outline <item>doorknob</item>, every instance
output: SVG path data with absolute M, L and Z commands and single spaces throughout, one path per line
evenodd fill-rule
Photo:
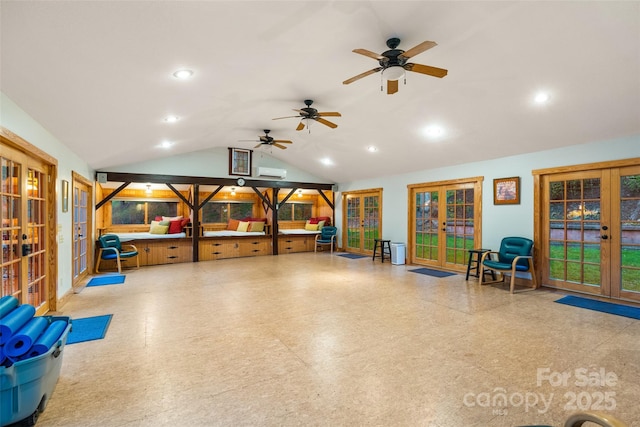
M 601 239 L 606 240 L 607 240 L 609 236 L 607 235 L 601 235 Z

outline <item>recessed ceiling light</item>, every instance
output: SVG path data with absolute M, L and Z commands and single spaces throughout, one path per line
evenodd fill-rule
M 377 147 L 373 146 L 370 146 L 366 149 L 370 152 L 376 152 L 378 150 Z
M 194 72 L 192 70 L 186 69 L 180 69 L 173 73 L 173 77 L 180 79 L 187 79 L 193 76 Z
M 433 126 L 429 126 L 424 129 L 424 134 L 428 137 L 429 137 L 433 138 L 442 136 L 444 134 L 444 130 L 441 126 L 431 125 Z
M 178 121 L 179 119 L 179 117 L 174 115 L 170 115 L 166 117 L 165 117 L 164 121 L 168 123 L 174 123 Z
M 327 158 L 324 158 L 320 160 L 321 162 L 322 163 L 327 166 L 333 165 L 333 163 L 331 159 Z
M 170 148 L 173 144 L 172 142 L 168 141 L 163 141 L 160 145 L 161 147 L 166 149 Z
M 551 96 L 547 93 L 545 92 L 540 92 L 535 95 L 534 100 L 537 104 L 543 104 L 549 101 L 550 97 Z

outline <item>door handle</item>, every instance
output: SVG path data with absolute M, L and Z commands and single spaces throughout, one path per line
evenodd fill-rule
M 26 243 L 22 245 L 22 256 L 26 256 L 30 254 L 32 252 L 31 245 Z
M 601 239 L 606 240 L 610 237 L 607 235 L 601 235 Z

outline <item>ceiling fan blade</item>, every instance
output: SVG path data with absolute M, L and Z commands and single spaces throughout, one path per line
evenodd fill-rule
M 366 49 L 354 49 L 353 52 L 356 53 L 369 57 L 373 59 L 380 60 L 389 59 L 379 54 L 373 52 Z
M 272 120 L 276 120 L 290 118 L 298 118 L 301 116 L 288 116 L 284 117 L 280 117 L 272 119 Z
M 438 45 L 436 43 L 432 41 L 425 41 L 410 49 L 399 55 L 399 57 L 407 58 L 407 59 L 412 57 L 425 51 Z
M 409 63 L 404 66 L 406 70 L 424 74 L 436 77 L 441 78 L 447 75 L 448 71 L 444 69 L 419 64 Z
M 321 118 L 316 118 L 315 120 L 325 125 L 334 129 L 338 127 L 338 125 Z
M 297 109 L 293 109 L 291 110 L 299 113 L 302 115 L 306 115 L 309 114 L 305 111 Z
M 341 114 L 338 112 L 321 112 L 317 113 L 317 116 L 324 117 L 330 117 L 328 116 L 337 117 L 341 117 Z
M 302 121 L 300 123 L 299 121 L 298 127 L 297 125 L 296 131 L 300 131 L 304 129 L 305 125 Z
M 286 149 L 287 147 L 276 143 L 274 144 L 273 145 L 281 149 Z
M 263 143 L 261 143 L 257 144 L 254 148 L 255 149 L 259 148 L 262 144 Z
M 347 85 L 355 81 L 367 76 L 375 73 L 383 69 L 381 68 L 383 67 L 378 67 L 371 70 L 369 70 L 360 74 L 349 79 L 344 81 L 343 84 Z
M 387 92 L 389 95 L 394 94 L 397 92 L 398 92 L 398 80 L 388 80 L 387 83 Z
M 274 143 L 281 143 L 281 144 L 283 143 L 292 144 L 293 142 L 289 140 L 273 140 Z

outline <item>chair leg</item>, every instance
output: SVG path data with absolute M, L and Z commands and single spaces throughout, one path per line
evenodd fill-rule
M 538 289 L 537 279 L 532 259 L 529 259 L 530 273 L 531 273 L 532 281 L 534 286 L 533 287 L 534 289 Z
M 138 270 L 140 266 L 139 263 L 139 255 L 136 255 L 136 267 Z
M 120 275 L 122 271 L 120 258 L 119 255 L 116 259 L 117 261 L 118 272 Z
M 515 285 L 515 276 L 516 278 L 515 263 L 513 268 L 512 268 L 510 284 L 510 293 L 512 294 L 514 293 Z

